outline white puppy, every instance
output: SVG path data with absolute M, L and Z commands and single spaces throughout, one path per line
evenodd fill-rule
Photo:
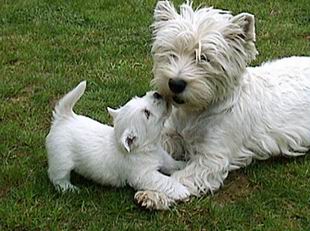
M 162 149 L 159 143 L 161 130 L 170 110 L 167 102 L 156 92 L 149 92 L 142 98 L 135 97 L 122 107 L 116 110 L 107 108 L 114 121 L 114 128 L 100 123 L 87 117 L 75 114 L 72 109 L 75 104 L 84 92 L 86 85 L 84 81 L 62 98 L 55 108 L 51 129 L 46 139 L 46 146 L 48 154 L 48 175 L 55 187 L 62 191 L 78 189 L 70 183 L 70 172 L 73 170 L 85 177 L 104 185 L 121 186 L 128 184 L 136 189 L 153 190 L 163 193 L 173 200 L 183 200 L 189 196 L 189 191 L 181 184 L 175 180 L 161 173 L 171 174 L 176 170 L 184 167 L 184 163 L 173 159 Z M 161 203 L 160 208 L 149 201 L 144 206 L 150 206 L 158 209 L 167 208 L 170 202 Z M 136 200 L 143 198 L 143 194 L 136 194 Z
M 152 82 L 161 94 L 173 100 L 175 106 L 163 132 L 163 142 L 165 149 L 174 156 L 180 156 L 189 160 L 188 165 L 183 169 L 174 173 L 172 177 L 187 186 L 192 194 L 197 195 L 216 190 L 221 186 L 229 171 L 243 167 L 251 163 L 253 159 L 266 159 L 270 157 L 279 155 L 292 156 L 304 155 L 310 147 L 310 57 L 292 57 L 266 63 L 258 67 L 246 67 L 258 55 L 255 46 L 255 30 L 254 15 L 243 13 L 233 16 L 228 12 L 217 9 L 207 8 L 193 9 L 190 2 L 182 4 L 178 12 L 170 1 L 158 1 L 154 15 L 155 21 L 153 25 L 154 41 L 152 48 L 154 63 L 154 78 Z

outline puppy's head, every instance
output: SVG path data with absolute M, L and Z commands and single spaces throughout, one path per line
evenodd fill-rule
M 177 106 L 194 108 L 198 109 L 203 108 L 214 102 L 223 98 L 231 93 L 239 83 L 241 76 L 249 62 L 254 59 L 257 53 L 255 46 L 255 33 L 254 16 L 247 13 L 242 13 L 233 17 L 229 12 L 206 7 L 194 10 L 190 1 L 181 5 L 179 12 L 176 9 L 169 1 L 159 1 L 156 6 L 154 14 L 153 33 L 154 40 L 152 48 L 152 52 L 154 61 L 154 78 L 151 82 L 158 90 L 161 94 L 172 99 Z
M 167 101 L 157 92 L 152 91 L 147 93 L 142 97 L 135 97 L 123 106 L 118 109 L 114 109 L 108 108 L 108 112 L 113 118 L 116 139 L 118 144 L 125 150 L 128 152 L 142 148 L 148 145 L 159 141 L 160 132 L 163 127 L 165 121 L 169 115 L 170 107 Z

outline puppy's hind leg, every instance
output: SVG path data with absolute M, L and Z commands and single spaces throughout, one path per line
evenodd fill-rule
M 65 192 L 70 191 L 74 192 L 75 191 L 79 191 L 79 188 L 70 183 L 70 172 L 72 171 L 61 171 L 60 174 L 64 176 L 60 178 L 53 178 L 53 174 L 49 171 L 49 175 L 50 179 L 53 183 L 55 187 L 56 190 L 60 192 Z M 57 174 L 59 177 L 58 173 Z
M 49 158 L 49 164 L 48 175 L 50 180 L 53 184 L 55 186 L 56 190 L 61 192 L 72 191 L 79 191 L 78 187 L 75 186 L 71 184 L 70 179 L 70 174 L 74 167 L 74 165 L 72 161 L 56 159 L 57 158 Z

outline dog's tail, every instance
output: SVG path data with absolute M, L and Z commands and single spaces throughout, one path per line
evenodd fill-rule
M 86 86 L 86 81 L 82 81 L 79 85 L 72 90 L 63 97 L 58 103 L 55 107 L 53 114 L 54 119 L 56 119 L 60 117 L 62 118 L 71 117 L 74 115 L 73 108 L 76 103 L 80 98 L 83 94 L 85 90 Z

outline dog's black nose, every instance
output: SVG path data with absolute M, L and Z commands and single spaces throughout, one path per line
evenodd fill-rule
M 154 92 L 153 97 L 156 99 L 162 99 L 162 94 L 161 96 L 158 92 Z
M 186 87 L 187 83 L 184 80 L 177 78 L 173 79 L 169 79 L 169 84 L 168 82 L 169 87 L 172 92 L 177 94 L 183 92 Z

